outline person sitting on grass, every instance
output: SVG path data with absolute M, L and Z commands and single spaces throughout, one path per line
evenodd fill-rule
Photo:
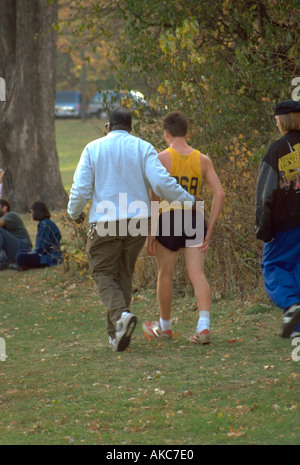
M 56 265 L 62 262 L 63 260 L 60 243 L 62 237 L 59 229 L 55 223 L 50 219 L 51 215 L 47 207 L 43 202 L 37 201 L 31 206 L 31 216 L 32 220 L 40 222 L 38 224 L 36 240 L 36 247 L 30 252 L 21 249 L 17 254 L 16 259 L 16 265 L 11 265 L 10 268 L 22 271 L 32 268 L 41 268 Z
M 4 199 L 0 199 L 0 270 L 6 270 L 9 266 L 9 264 L 14 264 L 17 252 L 22 249 L 28 251 L 30 251 L 32 247 L 31 240 L 28 231 L 27 231 L 21 218 L 17 213 L 11 210 L 10 203 Z

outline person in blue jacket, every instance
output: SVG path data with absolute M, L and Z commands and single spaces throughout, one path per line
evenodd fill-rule
M 16 266 L 13 268 L 20 270 L 24 270 L 32 268 L 41 268 L 56 265 L 62 262 L 63 260 L 60 243 L 62 237 L 59 229 L 55 223 L 50 219 L 51 215 L 47 207 L 43 202 L 37 201 L 31 206 L 31 216 L 34 221 L 38 221 L 38 224 L 36 240 L 36 247 L 30 252 L 21 249 L 17 254 L 16 259 Z

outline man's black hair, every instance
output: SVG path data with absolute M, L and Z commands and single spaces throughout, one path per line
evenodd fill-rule
M 109 123 L 111 130 L 118 130 L 116 129 L 130 131 L 132 128 L 132 117 L 131 113 L 128 109 L 121 107 L 118 108 L 112 111 L 109 118 Z

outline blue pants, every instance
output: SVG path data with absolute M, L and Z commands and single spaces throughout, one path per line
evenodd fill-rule
M 30 250 L 31 248 L 30 244 L 25 240 L 16 237 L 12 234 L 6 230 L 2 228 L 0 228 L 0 251 L 4 251 L 5 254 L 7 258 L 7 261 L 14 262 L 15 262 L 15 258 L 17 253 L 20 249 L 23 249 Z
M 265 243 L 264 246 L 261 266 L 266 290 L 269 296 L 274 303 L 284 311 L 292 305 L 300 302 L 300 228 L 295 228 L 290 230 L 276 233 L 273 242 Z M 300 323 L 295 327 L 295 331 L 300 331 Z
M 49 266 L 46 264 L 42 264 L 40 255 L 36 253 L 31 253 L 25 250 L 21 250 L 17 253 L 16 258 L 16 263 L 20 266 L 22 266 L 28 268 L 43 268 Z

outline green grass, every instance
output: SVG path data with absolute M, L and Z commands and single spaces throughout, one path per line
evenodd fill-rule
M 92 118 L 85 121 L 78 120 L 62 119 L 56 119 L 56 141 L 63 184 L 66 190 L 69 191 L 72 185 L 74 172 L 79 161 L 82 152 L 86 144 L 95 139 L 102 136 L 105 121 L 94 118 Z
M 192 297 L 175 297 L 173 316 L 175 320 L 175 337 L 170 341 L 148 342 L 142 333 L 141 321 L 157 318 L 155 292 L 140 290 L 134 294 L 132 309 L 137 315 L 140 321 L 128 352 L 114 353 L 108 348 L 105 327 L 106 311 L 100 303 L 92 281 L 82 281 L 58 268 L 21 273 L 7 271 L 0 273 L 1 299 L 0 335 L 6 342 L 7 361 L 0 363 L 0 444 L 67 444 L 140 445 L 257 444 L 298 444 L 300 437 L 299 412 L 299 363 L 292 360 L 291 340 L 283 340 L 276 336 L 281 322 L 278 310 L 273 307 L 235 301 L 222 301 L 214 304 L 212 315 L 212 346 L 191 346 L 187 339 L 194 329 L 197 317 Z
M 214 303 L 212 311 L 212 344 L 208 346 L 191 346 L 187 338 L 195 329 L 197 314 L 192 296 L 175 290 L 173 314 L 175 336 L 171 341 L 148 342 L 142 332 L 141 322 L 158 318 L 155 291 L 139 289 L 134 293 L 132 310 L 140 319 L 128 352 L 114 353 L 108 348 L 105 328 L 106 312 L 100 302 L 92 281 L 75 272 L 66 272 L 58 268 L 20 273 L 7 270 L 0 273 L 1 302 L 0 311 L 0 337 L 5 340 L 8 359 L 0 362 L 0 444 L 61 444 L 140 445 L 265 444 L 300 444 L 299 405 L 299 362 L 293 361 L 292 352 L 295 348 L 290 341 L 278 337 L 281 321 L 280 311 L 270 304 L 265 304 L 265 297 L 256 293 L 241 300 L 221 300 Z M 99 135 L 93 126 L 99 121 L 57 121 L 57 143 L 65 187 L 70 188 L 73 173 L 85 144 Z M 29 221 L 29 215 L 22 215 L 34 243 L 37 223 Z M 60 225 L 64 237 L 69 233 L 60 222 L 60 213 L 55 213 L 52 218 Z

